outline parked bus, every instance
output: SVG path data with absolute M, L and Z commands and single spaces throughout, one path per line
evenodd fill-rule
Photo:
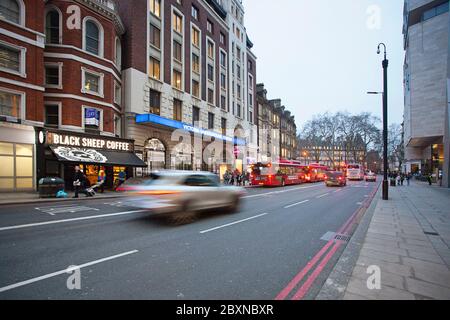
M 307 166 L 303 166 L 303 171 L 305 175 L 305 178 L 306 182 L 310 182 L 312 183 L 317 182 L 321 182 L 326 180 L 326 174 L 329 170 L 330 169 L 326 166 L 318 164 L 311 164 Z
M 251 178 L 250 178 L 252 185 L 271 187 L 278 187 L 288 185 L 295 185 L 304 183 L 306 181 L 304 167 L 297 161 L 281 160 L 278 162 L 270 163 L 258 163 L 251 166 L 252 169 Z
M 347 176 L 348 180 L 352 180 L 363 181 L 365 176 L 365 169 L 363 165 L 359 164 L 348 164 L 347 167 Z

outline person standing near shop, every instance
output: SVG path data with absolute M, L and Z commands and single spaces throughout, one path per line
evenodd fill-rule
M 126 173 L 122 170 L 121 169 L 118 175 L 118 186 L 123 185 L 121 184 L 125 183 L 126 179 Z
M 79 166 L 76 166 L 75 169 L 75 173 L 73 179 L 73 183 L 75 194 L 74 198 L 78 198 L 79 197 L 79 193 L 82 193 L 86 195 L 87 198 L 88 196 L 88 194 L 85 189 L 86 183 L 86 179 L 84 173 L 81 171 Z
M 103 168 L 99 171 L 98 180 L 98 184 L 100 192 L 100 193 L 104 193 L 104 186 L 106 182 L 106 174 Z

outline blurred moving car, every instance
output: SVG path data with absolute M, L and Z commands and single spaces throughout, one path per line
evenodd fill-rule
M 144 178 L 130 179 L 116 190 L 122 192 L 130 196 L 127 200 L 122 201 L 123 204 L 139 208 L 147 209 L 153 213 L 166 215 L 170 220 L 176 224 L 185 224 L 193 221 L 199 212 L 214 209 L 223 209 L 230 213 L 238 212 L 241 198 L 245 193 L 245 189 L 238 187 L 222 185 L 218 176 L 214 174 L 207 172 L 175 171 L 169 171 L 152 174 L 149 178 Z
M 365 175 L 365 181 L 368 182 L 376 182 L 377 178 L 375 173 L 371 171 L 368 171 Z
M 344 173 L 342 172 L 335 171 L 331 172 L 332 171 L 328 172 L 327 173 L 325 182 L 327 187 L 338 186 L 340 187 L 348 185 L 347 184 L 347 180 Z

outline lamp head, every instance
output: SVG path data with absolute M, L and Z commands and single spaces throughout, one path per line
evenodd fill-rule
M 378 46 L 377 54 L 380 54 L 381 52 L 379 47 Z

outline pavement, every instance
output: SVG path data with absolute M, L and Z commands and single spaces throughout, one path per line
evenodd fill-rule
M 238 214 L 211 212 L 202 215 L 193 223 L 179 227 L 169 224 L 166 220 L 142 210 L 123 205 L 121 198 L 107 199 L 94 198 L 88 201 L 68 200 L 63 203 L 22 203 L 1 206 L 0 225 L 0 300 L 11 299 L 112 299 L 239 300 L 312 300 L 317 296 L 345 248 L 359 220 L 369 205 L 379 185 L 375 183 L 351 182 L 344 188 L 328 188 L 322 183 L 276 188 L 249 189 Z M 80 276 L 79 287 L 70 285 L 78 271 Z
M 356 231 L 352 239 L 320 291 L 316 299 L 323 300 L 336 299 L 353 300 L 427 300 L 431 299 L 444 300 L 450 299 L 450 190 L 428 185 L 420 182 L 412 182 L 410 186 L 390 187 L 390 201 L 382 201 L 379 194 Z

